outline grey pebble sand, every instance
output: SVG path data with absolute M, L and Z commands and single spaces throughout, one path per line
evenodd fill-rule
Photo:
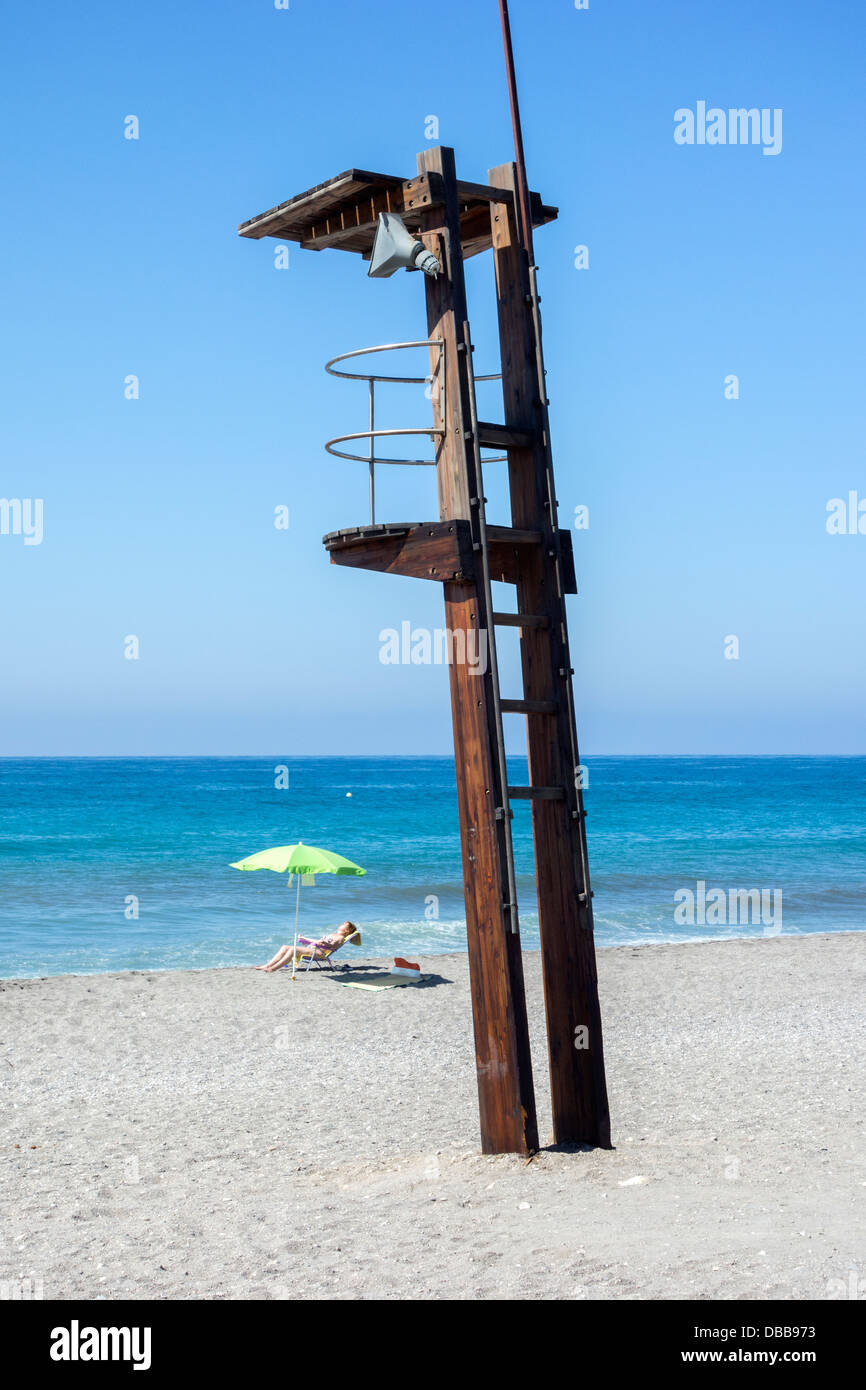
M 36 1280 L 45 1298 L 286 1299 L 523 1299 L 828 1298 L 866 1276 L 866 1171 L 863 1143 L 865 937 L 843 934 L 607 949 L 598 954 L 615 1150 L 611 1152 L 543 1149 L 536 1159 L 480 1156 L 466 956 L 425 957 L 426 985 L 374 992 L 343 988 L 323 971 L 291 978 L 237 969 L 60 977 L 0 983 L 0 1070 L 3 1084 L 1 1281 Z M 539 957 L 525 954 L 542 1143 L 550 1133 Z

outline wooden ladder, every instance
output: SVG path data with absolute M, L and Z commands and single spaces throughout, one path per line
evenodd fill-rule
M 521 250 L 516 218 L 517 190 L 513 164 L 490 170 L 489 183 L 511 195 L 491 207 L 505 416 L 504 425 L 478 421 L 468 322 L 464 325 L 462 362 L 469 380 L 469 414 L 478 490 L 470 512 L 480 545 L 482 580 L 489 617 L 496 759 L 501 775 L 496 813 L 505 827 L 505 850 L 513 932 L 518 931 L 510 801 L 531 802 L 555 1142 L 611 1143 L 597 982 L 590 878 L 565 595 L 576 592 L 570 533 L 559 531 L 536 271 Z M 507 455 L 512 516 L 511 537 L 533 534 L 534 542 L 513 546 L 519 562 L 506 574 L 495 548 L 507 543 L 507 528 L 489 528 L 486 519 L 481 448 L 502 448 Z M 523 691 L 519 698 L 503 698 L 499 685 L 495 627 L 516 627 L 520 633 Z M 502 716 L 518 712 L 526 717 L 529 778 L 526 787 L 508 784 Z M 504 614 L 494 608 L 490 584 L 498 577 L 516 584 L 517 612 Z

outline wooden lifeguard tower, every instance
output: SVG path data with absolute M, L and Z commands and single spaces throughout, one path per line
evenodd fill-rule
M 558 527 L 532 229 L 554 220 L 558 212 L 527 188 L 507 12 L 502 5 L 517 159 L 490 170 L 486 185 L 458 180 L 452 149 L 431 147 L 417 156 L 417 174 L 410 179 L 351 169 L 240 225 L 242 237 L 290 240 L 313 252 L 334 248 L 370 259 L 383 214 L 394 214 L 439 262 L 439 275 L 424 274 L 428 338 L 398 347 L 429 346 L 433 425 L 411 430 L 376 429 L 373 396 L 376 381 L 421 381 L 336 370 L 333 363 L 383 349 L 366 349 L 334 359 L 329 369 L 370 383 L 370 429 L 328 442 L 332 452 L 369 463 L 371 521 L 324 537 L 324 544 L 334 564 L 424 579 L 442 584 L 448 631 L 463 639 L 462 651 L 488 651 L 485 667 L 452 660 L 450 681 L 483 1152 L 534 1152 L 539 1146 L 526 1010 L 511 832 L 511 801 L 531 801 L 555 1142 L 611 1147 L 597 982 L 592 909 L 565 599 L 576 590 L 570 531 Z M 434 440 L 439 517 L 425 522 L 377 524 L 373 516 L 375 464 L 425 461 L 378 458 L 375 451 L 378 437 L 429 434 Z M 492 251 L 499 316 L 503 418 L 493 423 L 478 419 L 463 260 Z M 491 448 L 507 460 L 512 519 L 508 525 L 487 523 L 482 450 Z M 506 698 L 499 687 L 494 630 L 504 625 L 520 629 L 523 692 Z M 502 715 L 511 712 L 526 716 L 530 784 L 509 786 Z M 496 581 L 516 586 L 516 612 L 494 611 L 491 585 Z M 340 451 L 336 444 L 369 439 L 367 455 Z

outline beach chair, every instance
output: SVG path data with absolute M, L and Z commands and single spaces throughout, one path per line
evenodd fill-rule
M 315 939 L 298 936 L 297 944 L 299 948 L 308 948 L 308 950 L 301 949 L 300 964 L 306 961 L 305 968 L 308 972 L 312 964 L 318 969 L 334 970 L 329 960 L 345 943 L 331 947 L 325 947 L 317 946 Z M 347 960 L 342 967 L 350 971 L 350 966 Z M 290 968 L 289 962 L 284 968 Z

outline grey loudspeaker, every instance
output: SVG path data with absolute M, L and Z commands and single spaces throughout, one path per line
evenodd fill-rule
M 421 241 L 413 237 L 399 216 L 392 213 L 380 213 L 378 226 L 368 276 L 374 278 L 388 278 L 401 268 L 418 269 L 433 277 L 437 277 L 442 267 L 437 258 L 425 248 Z

